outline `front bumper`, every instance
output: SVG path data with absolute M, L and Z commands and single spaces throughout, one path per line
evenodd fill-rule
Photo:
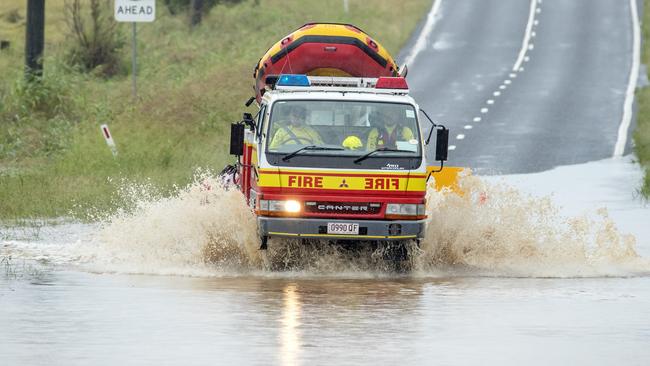
M 385 221 L 381 220 L 325 219 L 270 217 L 258 216 L 258 224 L 260 235 L 268 236 L 331 239 L 342 240 L 386 240 L 395 241 L 402 240 L 423 239 L 425 230 L 425 220 L 407 220 Z M 327 234 L 327 224 L 332 222 L 353 223 L 358 223 L 360 228 L 359 235 L 355 235 Z

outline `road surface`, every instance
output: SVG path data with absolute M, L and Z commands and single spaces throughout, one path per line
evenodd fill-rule
M 431 116 L 451 129 L 449 165 L 469 167 L 481 174 L 504 174 L 538 172 L 558 166 L 581 163 L 607 158 L 613 155 L 623 111 L 630 72 L 633 64 L 633 26 L 630 1 L 594 0 L 535 0 L 531 1 L 511 0 L 438 0 L 434 24 L 414 37 L 408 50 L 401 55 L 400 60 L 410 62 L 408 79 L 412 94 Z M 426 38 L 425 46 L 413 57 L 413 47 L 422 36 Z M 627 152 L 630 148 L 630 138 L 624 145 Z

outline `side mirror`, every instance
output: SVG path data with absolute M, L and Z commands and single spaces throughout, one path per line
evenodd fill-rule
M 436 151 L 435 160 L 440 161 L 446 161 L 448 157 L 449 130 L 443 127 L 442 129 L 437 129 L 436 142 Z
M 244 151 L 244 143 L 245 125 L 240 123 L 231 124 L 230 149 L 230 155 L 242 156 Z
M 245 125 L 249 126 L 252 131 L 255 127 L 255 122 L 251 113 L 243 113 L 243 119 L 242 119 Z

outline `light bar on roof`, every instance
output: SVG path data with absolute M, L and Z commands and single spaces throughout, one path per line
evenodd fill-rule
M 375 87 L 378 89 L 408 89 L 408 85 L 404 77 L 379 77 Z
M 310 86 L 310 81 L 306 75 L 298 74 L 283 74 L 279 76 L 277 81 L 276 86 L 301 86 L 306 87 Z

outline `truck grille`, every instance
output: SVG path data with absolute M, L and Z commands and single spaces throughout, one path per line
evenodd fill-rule
M 350 202 L 310 201 L 305 202 L 305 213 L 338 214 L 376 214 L 380 212 L 381 208 L 381 203 Z

